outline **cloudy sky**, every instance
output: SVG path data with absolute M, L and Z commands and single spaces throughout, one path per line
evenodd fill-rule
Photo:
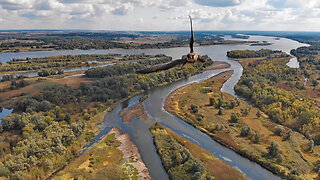
M 286 30 L 309 31 L 320 31 L 320 0 L 0 0 L 0 29 L 79 29 L 102 30 L 159 30 L 163 31 L 182 30 L 188 30 L 189 26 L 187 17 L 188 13 L 194 17 L 194 25 L 196 30 Z

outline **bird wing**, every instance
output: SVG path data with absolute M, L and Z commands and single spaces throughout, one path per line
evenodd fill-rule
M 194 39 L 194 35 L 193 30 L 192 19 L 190 15 L 189 15 L 191 27 L 191 31 L 190 46 L 190 53 L 195 51 L 193 49 Z
M 154 66 L 144 69 L 140 70 L 137 70 L 136 73 L 145 74 L 161 71 L 169 69 L 178 65 L 183 64 L 183 66 L 186 62 L 186 60 L 184 59 L 179 59 L 175 60 L 165 64 L 161 64 Z

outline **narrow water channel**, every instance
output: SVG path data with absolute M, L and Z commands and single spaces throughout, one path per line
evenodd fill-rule
M 221 91 L 235 96 L 234 87 L 242 75 L 243 68 L 237 61 L 229 60 L 226 56 L 227 51 L 234 50 L 241 50 L 250 49 L 255 50 L 265 48 L 290 52 L 290 50 L 305 45 L 292 40 L 282 38 L 276 41 L 274 37 L 251 36 L 249 40 L 265 40 L 272 43 L 272 45 L 263 47 L 255 46 L 250 46 L 246 44 L 236 45 L 223 45 L 199 47 L 195 48 L 195 51 L 202 55 L 206 54 L 215 61 L 217 60 L 227 62 L 232 65 L 229 69 L 207 71 L 184 80 L 179 81 L 163 87 L 159 87 L 154 89 L 149 92 L 149 98 L 143 102 L 146 112 L 152 117 L 153 121 L 149 123 L 136 119 L 129 123 L 124 124 L 118 114 L 121 110 L 138 102 L 140 96 L 136 96 L 121 104 L 111 111 L 106 114 L 104 120 L 99 126 L 100 131 L 96 138 L 86 147 L 89 148 L 107 134 L 112 127 L 118 127 L 124 132 L 128 132 L 133 141 L 139 149 L 142 158 L 149 170 L 152 179 L 160 180 L 169 179 L 162 165 L 159 157 L 156 151 L 149 128 L 155 122 L 159 122 L 164 125 L 210 152 L 219 158 L 240 171 L 251 179 L 265 180 L 274 179 L 281 179 L 256 163 L 252 162 L 214 141 L 208 136 L 176 117 L 166 112 L 163 108 L 163 104 L 166 97 L 174 90 L 189 83 L 202 81 L 227 70 L 234 70 L 234 73 L 228 81 L 223 86 Z M 182 48 L 158 49 L 136 50 L 126 50 L 122 49 L 110 50 L 90 50 L 90 54 L 105 53 L 136 54 L 142 53 L 151 54 L 164 54 L 171 56 L 175 59 L 188 52 L 188 47 L 180 47 Z M 44 55 L 40 51 L 40 54 L 22 53 L 20 58 L 30 55 L 40 57 Z M 4 58 L 10 58 L 10 53 Z M 56 55 L 53 51 L 48 54 Z M 81 54 L 78 49 L 74 54 L 78 53 Z M 0 58 L 4 55 L 0 54 Z M 55 52 L 60 54 L 62 52 Z

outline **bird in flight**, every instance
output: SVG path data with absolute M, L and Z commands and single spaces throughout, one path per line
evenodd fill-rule
M 191 16 L 189 15 L 190 22 L 191 26 L 191 35 L 190 42 L 189 47 L 190 45 L 190 51 L 185 58 L 175 60 L 168 63 L 155 66 L 141 70 L 138 70 L 137 73 L 140 73 L 145 74 L 169 69 L 175 66 L 180 65 L 184 66 L 187 63 L 195 63 L 196 61 L 205 62 L 205 61 L 201 59 L 201 56 L 195 53 L 194 50 L 193 46 L 194 44 L 194 36 L 192 20 Z
M 195 53 L 194 50 L 193 46 L 194 44 L 194 34 L 193 29 L 192 18 L 189 14 L 189 16 L 191 27 L 191 32 L 190 45 L 189 43 L 190 49 L 190 53 L 187 54 L 187 57 L 186 62 L 183 63 L 183 65 L 187 63 L 187 62 L 189 63 L 193 63 L 197 61 L 204 62 L 201 58 L 201 56 Z

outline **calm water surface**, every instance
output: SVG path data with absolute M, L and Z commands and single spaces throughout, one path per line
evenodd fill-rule
M 237 61 L 231 60 L 226 57 L 227 51 L 234 50 L 257 50 L 263 48 L 267 49 L 280 50 L 289 53 L 291 49 L 294 49 L 301 46 L 307 46 L 306 44 L 302 44 L 295 41 L 283 38 L 277 40 L 273 37 L 251 36 L 249 40 L 267 41 L 273 44 L 269 46 L 251 46 L 247 44 L 235 45 L 224 45 L 196 47 L 195 51 L 200 54 L 206 54 L 215 61 L 224 61 L 230 63 L 231 67 L 227 69 L 219 70 L 207 71 L 184 80 L 179 81 L 163 87 L 156 88 L 148 92 L 149 98 L 143 102 L 146 112 L 152 117 L 153 121 L 149 123 L 136 119 L 129 123 L 124 124 L 117 114 L 123 109 L 129 107 L 137 103 L 142 95 L 134 97 L 116 107 L 115 109 L 105 115 L 104 121 L 99 126 L 100 131 L 96 138 L 86 147 L 89 148 L 106 135 L 112 127 L 118 127 L 124 132 L 129 133 L 133 141 L 139 149 L 142 158 L 149 170 L 152 179 L 161 180 L 169 178 L 161 164 L 161 161 L 156 151 L 151 134 L 148 128 L 155 122 L 159 122 L 175 132 L 202 147 L 230 165 L 234 167 L 251 179 L 263 180 L 280 179 L 279 177 L 273 174 L 256 163 L 252 162 L 214 141 L 208 136 L 176 117 L 166 112 L 163 108 L 163 104 L 166 97 L 174 90 L 180 87 L 193 82 L 199 82 L 207 79 L 219 73 L 229 70 L 234 70 L 234 73 L 228 81 L 223 85 L 221 91 L 235 96 L 234 87 L 242 75 L 243 68 Z M 77 50 L 55 51 L 30 52 L 12 53 L 4 53 L 0 54 L 0 61 L 5 62 L 14 58 L 40 57 L 71 54 L 69 55 L 84 54 L 106 54 L 110 53 L 127 54 L 138 54 L 142 53 L 151 54 L 163 54 L 174 57 L 172 59 L 178 59 L 183 55 L 188 53 L 189 49 L 186 47 L 178 47 L 180 48 L 158 49 L 129 50 L 123 49 L 101 50 Z M 298 67 L 298 62 L 293 58 L 288 65 L 291 67 Z

